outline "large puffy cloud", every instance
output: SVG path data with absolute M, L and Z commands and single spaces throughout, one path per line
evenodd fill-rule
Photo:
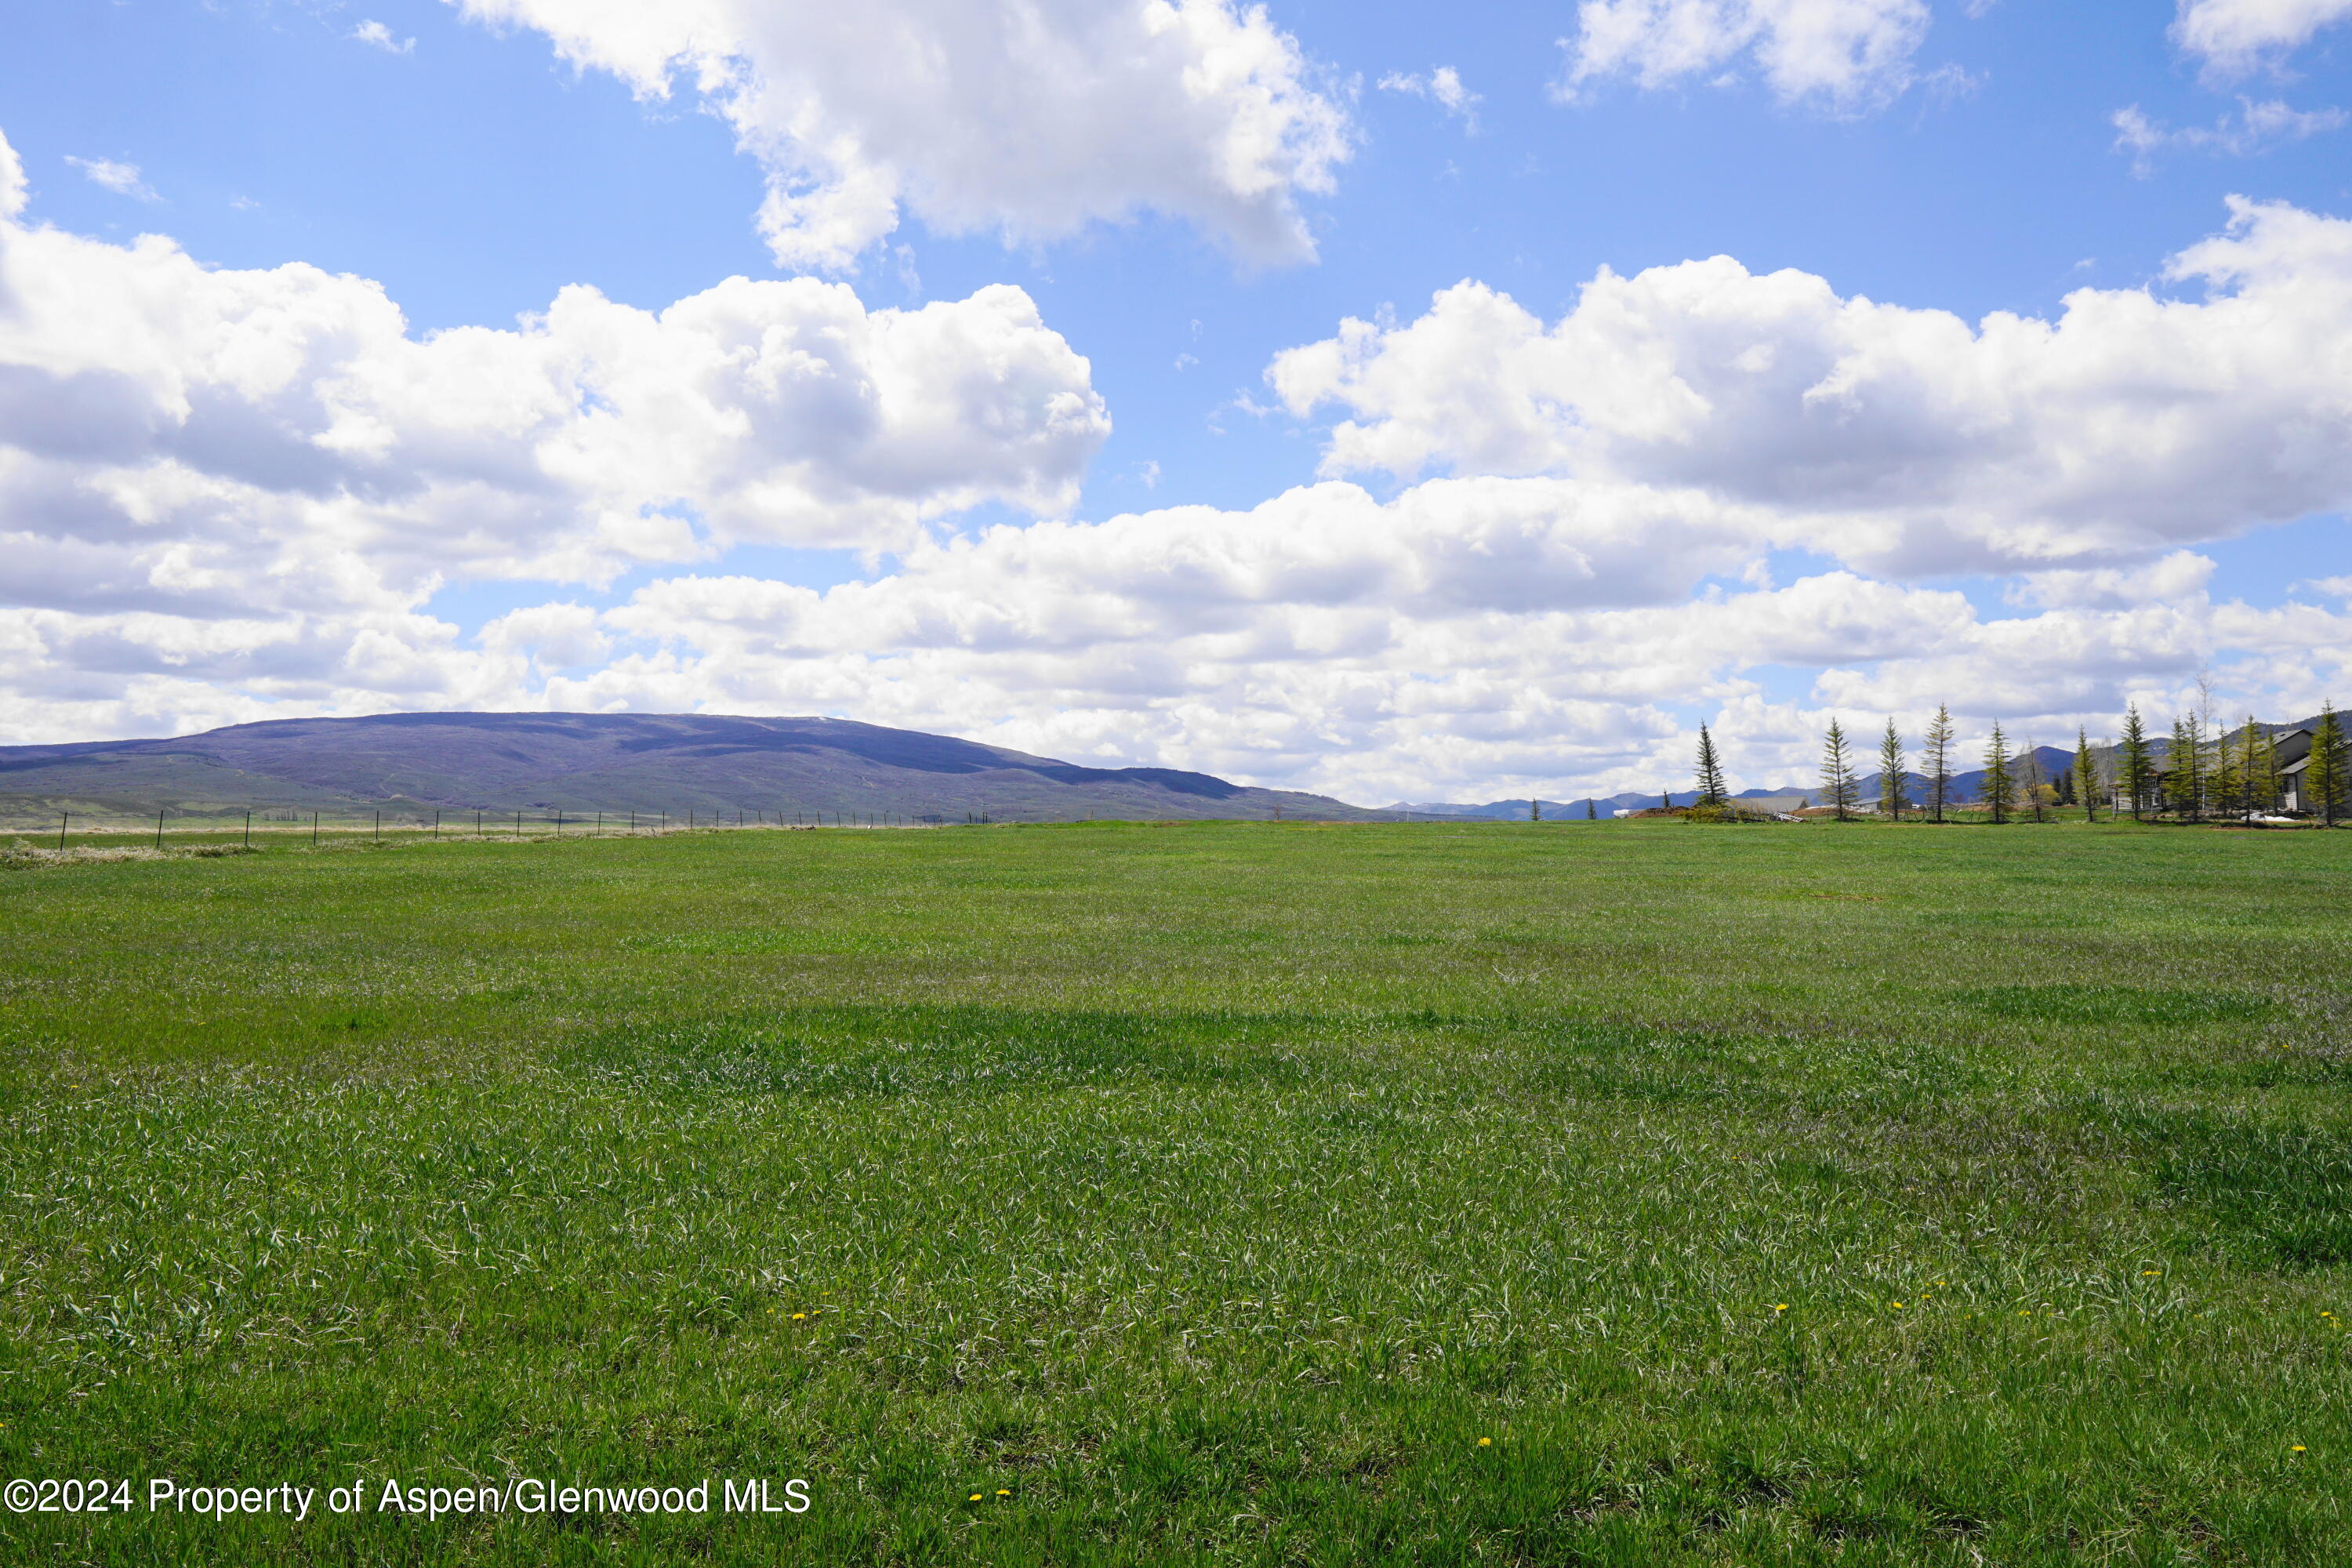
M 1783 101 L 1809 101 L 1846 112 L 1879 105 L 1904 90 L 1913 79 L 1913 60 L 1928 26 L 1928 11 L 1922 0 L 1582 0 L 1576 38 L 1563 41 L 1570 58 L 1557 94 L 1571 99 L 1597 79 L 1628 76 L 1648 89 L 1715 76 L 1748 58 Z
M 740 542 L 895 550 L 920 536 L 926 521 L 988 501 L 1043 513 L 1066 509 L 1109 424 L 1086 361 L 1041 322 L 1027 294 L 1004 286 L 914 310 L 869 310 L 842 284 L 731 279 L 655 314 L 575 287 L 515 330 L 459 329 L 416 339 L 377 284 L 297 264 L 254 272 L 206 268 L 161 237 L 114 246 L 24 221 L 21 166 L 0 139 L 0 600 L 12 625 L 9 664 L 26 704 L 114 693 L 116 724 L 159 713 L 233 716 L 276 699 L 328 702 L 452 689 L 438 654 L 455 632 L 417 610 L 442 584 L 502 576 L 599 583 L 631 566 L 701 560 Z M 487 675 L 459 693 L 479 700 L 507 688 Z
M 617 74 L 643 96 L 664 97 L 688 80 L 726 116 L 771 176 L 760 223 L 782 264 L 841 270 L 897 226 L 903 207 L 942 232 L 1000 231 L 1019 241 L 1064 237 L 1091 221 L 1152 210 L 1196 221 L 1254 263 L 1308 259 L 1315 250 L 1297 197 L 1330 188 L 1332 168 L 1348 156 L 1351 132 L 1344 110 L 1313 84 L 1308 62 L 1261 8 L 1210 0 L 878 0 L 853 6 L 809 0 L 455 0 L 472 16 L 542 30 L 569 60 Z
M 459 328 L 416 340 L 376 284 L 295 264 L 268 271 L 213 271 L 153 236 L 125 247 L 14 224 L 0 232 L 0 433 L 7 442 L 12 517 L 74 538 L 154 540 L 231 510 L 251 519 L 298 507 L 349 542 L 489 572 L 590 576 L 623 563 L 693 554 L 697 540 L 887 546 L 905 542 L 923 519 L 992 499 L 1044 511 L 1065 507 L 1108 424 L 1085 361 L 1042 324 L 1027 294 L 1003 285 L 911 311 L 867 311 L 845 285 L 733 279 L 654 314 L 572 286 L 518 330 Z
M 2173 35 L 2184 49 L 2200 56 L 2224 75 L 2238 75 L 2277 59 L 2307 42 L 2322 29 L 2352 17 L 2352 0 L 2181 0 Z
M 1824 279 L 1791 270 L 1759 277 L 1727 257 L 1592 280 L 1571 312 L 1549 327 L 1508 298 L 1475 282 L 1444 290 L 1420 320 L 1391 328 L 1349 320 L 1336 337 L 1280 354 L 1268 379 L 1297 415 L 1335 405 L 1349 415 L 1332 430 L 1326 471 L 1559 474 L 1699 490 L 1778 515 L 1778 535 L 1871 570 L 1910 574 L 2080 567 L 2335 508 L 2352 499 L 2352 223 L 2235 200 L 2228 229 L 2174 258 L 2168 279 L 2203 286 L 2200 298 L 2168 299 L 2147 290 L 2078 290 L 2055 321 L 1997 312 L 1973 326 L 1955 315 L 1840 296 Z

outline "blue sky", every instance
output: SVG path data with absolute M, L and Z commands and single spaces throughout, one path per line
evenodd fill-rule
M 0 604 L 19 741 L 173 731 L 265 716 L 455 705 L 822 711 L 1376 798 L 1614 789 L 1675 765 L 1697 721 L 1723 725 L 1745 783 L 1798 776 L 1827 712 L 1917 719 L 1935 702 L 2056 733 L 2183 701 L 2202 668 L 2240 704 L 2284 717 L 2341 692 L 2346 387 L 2339 221 L 2352 216 L 2352 3 L 1853 5 L 1874 32 L 1809 45 L 1827 0 L 1637 0 L 1467 9 L 1277 3 L 1264 18 L 1195 0 L 1177 31 L 1255 62 L 1230 112 L 1144 77 L 1033 111 L 984 25 L 996 7 L 892 1 L 871 32 L 814 45 L 798 0 L 560 8 L 550 0 L 138 0 L 25 9 L 0 59 L 0 130 L 23 170 L 16 333 L 0 327 L 0 369 L 141 381 L 146 419 L 190 423 L 188 387 L 211 385 L 273 439 L 373 462 L 294 483 L 204 458 L 194 437 L 101 461 L 0 399 L 0 523 L 41 553 Z M 816 436 L 779 480 L 771 413 L 723 462 L 772 465 L 726 493 L 576 452 L 604 436 L 545 421 L 546 386 L 514 384 L 514 450 L 440 469 L 440 406 L 352 411 L 347 387 L 404 357 L 382 329 L 320 324 L 267 388 L 205 356 L 223 333 L 285 342 L 270 295 L 296 262 L 381 286 L 411 346 L 452 329 L 518 330 L 569 286 L 652 313 L 732 278 L 845 285 L 869 318 L 932 306 L 946 333 L 909 382 L 999 374 L 995 395 L 834 472 Z M 1848 452 L 1776 468 L 1772 411 L 1738 428 L 1611 422 L 1659 390 L 1574 331 L 1556 355 L 1431 301 L 1465 280 L 1550 328 L 1605 266 L 1622 279 L 1723 255 L 1745 272 L 1636 301 L 1644 343 L 1739 323 L 1759 367 L 1817 353 L 1868 371 Z M 2195 317 L 2155 363 L 2128 363 L 2147 334 L 2112 322 L 2053 364 L 1906 342 L 1908 328 L 1794 323 L 1760 279 L 1784 269 L 1903 312 L 2058 319 L 2074 290 L 2199 306 L 2221 290 L 2294 321 L 2264 362 L 2237 317 Z M 843 172 L 898 182 L 894 220 L 819 245 L 754 221 L 772 183 L 803 190 Z M 94 359 L 74 312 L 110 313 L 106 293 L 41 281 L 99 266 L 126 300 L 184 299 Z M 1042 7 L 1078 78 L 1119 39 L 1114 5 Z M 1374 323 L 1369 359 L 1269 384 L 1277 354 L 1336 341 L 1347 318 Z M 944 323 L 1005 285 L 1034 311 L 975 348 Z M 2268 271 L 2182 278 L 2169 260 L 2225 231 Z M 669 426 L 615 391 L 567 381 L 575 422 L 610 405 L 671 450 Z M 908 39 L 927 41 L 977 89 L 940 93 L 906 78 Z M 1295 142 L 1244 178 L 1216 182 L 1270 113 Z M 204 277 L 135 259 L 139 235 L 166 236 Z M 811 122 L 862 138 L 864 164 L 812 152 Z M 2003 431 L 1981 452 L 1941 449 L 1972 418 Z M 2320 226 L 2231 220 L 2231 195 Z M 486 501 L 478 464 L 532 476 Z M 1135 36 L 1187 63 L 1139 4 Z M 1678 367 L 1719 426 L 1731 403 Z M 959 150 L 993 138 L 1008 156 L 978 167 Z M 625 540 L 614 509 L 670 530 Z M 1094 411 L 1045 430 L 1056 395 Z M 1940 426 L 1884 424 L 1932 403 Z M 644 39 L 685 12 L 700 31 Z

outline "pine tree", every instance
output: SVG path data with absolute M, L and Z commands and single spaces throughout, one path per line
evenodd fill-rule
M 2086 731 L 2078 726 L 2078 745 L 2073 766 L 2074 791 L 2084 811 L 2086 822 L 2096 823 L 2095 813 L 2099 784 L 2098 770 L 2087 740 Z
M 1700 808 L 1721 808 L 1728 805 L 1728 792 L 1717 752 L 1707 727 L 1702 723 L 1696 762 L 1696 776 L 1697 796 L 1694 804 Z
M 1826 733 L 1822 773 L 1824 802 L 1834 809 L 1838 821 L 1849 820 L 1857 803 L 1857 791 L 1849 743 L 1838 721 L 1834 717 Z
M 2324 705 L 2314 733 L 2304 781 L 2305 809 L 2316 809 L 2321 816 L 2324 826 L 2332 828 L 2347 795 L 2347 740 L 2343 727 L 2331 703 Z
M 1983 796 L 1995 825 L 2006 823 L 2014 802 L 2014 788 L 2004 734 L 1997 721 L 1993 726 L 1987 752 Z
M 2166 807 L 2185 819 L 2194 819 L 2201 813 L 2205 796 L 2206 762 L 2200 728 L 2194 713 L 2177 717 L 2166 753 L 2163 789 Z
M 1588 796 L 1587 805 L 1587 821 L 1597 821 L 1597 802 L 1593 797 Z
M 2208 717 L 2192 712 L 2189 723 L 2189 795 L 2192 815 L 2200 817 L 2209 812 L 2212 804 L 2211 783 L 2211 758 L 2209 753 L 2212 726 Z
M 2143 721 L 2135 705 L 2128 706 L 2117 757 L 2119 780 L 2129 801 L 2129 809 L 2136 821 L 2141 819 L 2152 788 L 2155 770 Z
M 2250 714 L 2245 724 L 2241 768 L 2249 815 L 2269 813 L 2276 807 L 2279 798 L 2279 778 L 2275 742 L 2270 731 Z
M 1538 823 L 1541 822 L 1540 798 L 1531 798 L 1530 805 L 1530 821 Z
M 1929 787 L 1930 808 L 1933 822 L 1941 823 L 1948 802 L 1952 774 L 1952 752 L 1955 732 L 1947 707 L 1939 704 L 1937 715 L 1927 731 L 1923 749 L 1923 761 Z
M 2242 737 L 2225 731 L 2216 731 L 2214 741 L 2214 753 L 2208 795 L 2218 816 L 2245 815 L 2245 780 L 2242 765 Z
M 1892 820 L 1899 821 L 1902 812 L 1908 804 L 1905 796 L 1906 759 L 1903 739 L 1890 716 L 1879 749 L 1880 778 L 1880 807 Z

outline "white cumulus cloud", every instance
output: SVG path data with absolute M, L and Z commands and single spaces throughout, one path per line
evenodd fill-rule
M 1152 211 L 1191 219 L 1253 264 L 1308 260 L 1316 250 L 1298 197 L 1331 188 L 1333 169 L 1349 156 L 1352 132 L 1340 103 L 1318 87 L 1301 49 L 1258 8 L 1219 0 L 878 0 L 855 6 L 808 0 L 456 0 L 472 17 L 543 31 L 568 60 L 618 75 L 642 95 L 659 99 L 687 84 L 718 108 L 768 171 L 770 189 L 759 222 L 782 265 L 842 270 L 896 227 L 904 210 L 945 233 L 997 232 L 1018 243 L 1057 238 L 1092 223 Z
M 14 217 L 22 212 L 27 198 L 27 183 L 20 157 L 4 137 L 0 137 L 0 218 Z
M 1596 81 L 1626 77 L 1653 90 L 1697 79 L 1724 81 L 1752 68 L 1783 102 L 1810 101 L 1841 113 L 1869 110 L 1902 93 L 1915 79 L 1914 59 L 1929 26 L 1929 13 L 1923 0 L 1581 0 L 1575 37 L 1562 40 L 1570 59 L 1556 93 L 1572 99 Z
M 377 284 L 296 264 L 262 271 L 205 268 L 160 236 L 121 247 L 23 222 L 17 163 L 0 140 L 0 618 L 9 622 L 10 669 L 26 697 L 71 688 L 114 701 L 159 681 L 215 715 L 263 694 L 379 703 L 425 690 L 479 700 L 501 688 L 452 682 L 445 655 L 455 632 L 417 609 L 444 583 L 504 577 L 598 583 L 632 565 L 703 560 L 739 542 L 887 551 L 919 539 L 925 521 L 989 501 L 1047 514 L 1066 509 L 1109 424 L 1086 361 L 1044 324 L 1024 291 L 1002 285 L 915 310 L 867 310 L 843 284 L 730 279 L 653 313 L 575 286 L 514 329 L 463 328 L 416 338 Z
M 2173 35 L 2182 49 L 2203 58 L 2213 69 L 2224 75 L 2240 75 L 2278 61 L 2324 29 L 2352 18 L 2352 0 L 2181 0 Z
M 2352 224 L 2287 206 L 2233 200 L 2227 232 L 2185 249 L 2167 268 L 2171 282 L 2201 286 L 2198 298 L 2170 299 L 2139 289 L 2075 291 L 2054 321 L 1998 312 L 1973 325 L 1952 314 L 1840 296 L 1824 279 L 1791 270 L 1759 277 L 1727 257 L 1592 279 L 1574 310 L 1549 326 L 1502 293 L 1469 281 L 1441 293 L 1420 320 L 1391 328 L 1349 320 L 1336 337 L 1279 354 L 1267 376 L 1294 415 L 1334 405 L 1348 415 L 1330 433 L 1326 472 L 1562 474 L 1701 491 L 1776 513 L 1784 536 L 1873 572 L 2013 571 L 2074 566 L 2212 538 L 2352 503 Z

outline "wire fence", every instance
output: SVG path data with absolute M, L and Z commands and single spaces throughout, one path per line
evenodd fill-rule
M 906 829 L 996 825 L 984 809 L 952 813 L 752 807 L 714 809 L 696 805 L 676 813 L 660 810 L 572 811 L 566 808 L 369 811 L 366 815 L 275 808 L 158 811 L 151 816 L 60 809 L 49 825 L 21 819 L 5 830 L 47 842 L 62 852 L 74 841 L 151 839 L 158 850 L 171 838 L 233 839 L 250 848 L 257 835 L 265 843 L 303 838 L 313 845 L 353 839 L 523 840 L 539 838 L 657 837 L 677 833 L 726 830 Z

